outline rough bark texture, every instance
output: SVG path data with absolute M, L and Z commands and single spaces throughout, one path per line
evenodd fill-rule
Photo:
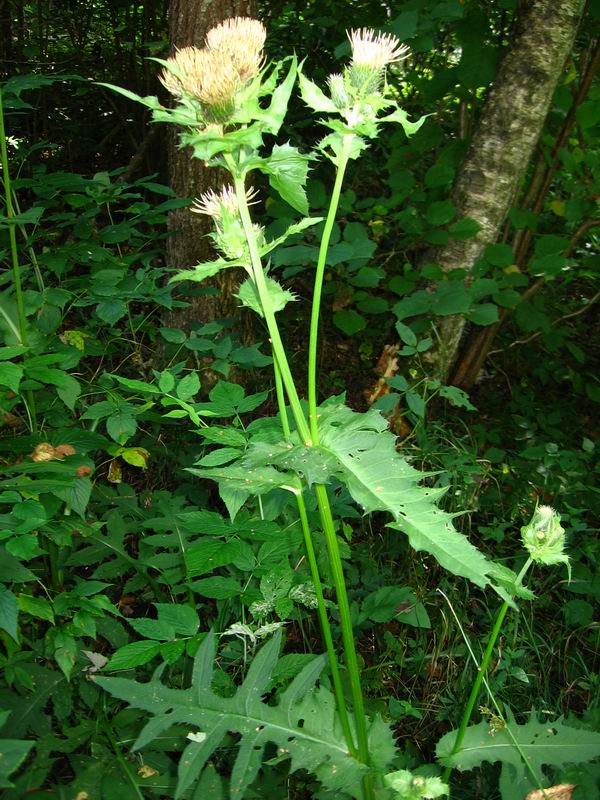
M 530 208 L 538 215 L 541 211 L 559 164 L 559 152 L 567 141 L 575 123 L 577 110 L 585 100 L 595 75 L 600 65 L 600 40 L 591 41 L 589 48 L 582 54 L 579 72 L 581 79 L 571 107 L 549 153 L 543 152 L 538 155 L 538 160 L 530 178 L 528 190 L 520 205 L 522 209 Z M 450 379 L 451 383 L 468 391 L 473 387 L 492 347 L 493 342 L 509 313 L 506 309 L 500 309 L 498 322 L 484 328 L 476 327 L 471 330 L 465 341 L 461 343 L 461 352 L 453 367 Z M 531 232 L 528 228 L 516 231 L 512 244 L 515 265 L 521 270 L 525 269 L 531 242 Z M 564 255 L 569 258 L 577 243 L 591 228 L 596 227 L 596 220 L 589 220 L 581 224 L 571 239 L 570 248 Z M 521 296 L 521 303 L 528 299 L 545 285 L 545 279 L 541 278 L 532 284 Z
M 169 10 L 170 41 L 172 50 L 186 46 L 203 46 L 207 31 L 228 17 L 237 16 L 256 16 L 256 0 L 171 0 Z M 169 220 L 170 235 L 167 248 L 167 259 L 170 267 L 187 268 L 214 257 L 210 241 L 205 235 L 211 230 L 210 220 L 185 208 L 171 212 Z M 182 150 L 177 147 L 177 132 L 172 128 L 169 143 L 169 165 L 170 185 L 179 197 L 195 197 L 211 188 L 218 189 L 223 179 L 218 170 L 204 168 L 202 162 L 191 158 L 189 149 Z M 194 298 L 191 308 L 178 313 L 175 321 L 178 326 L 185 327 L 190 320 L 208 321 L 216 317 L 230 315 L 234 309 L 232 292 L 237 278 L 233 270 L 224 270 L 215 282 L 219 295 Z
M 462 241 L 452 241 L 437 254 L 436 261 L 446 272 L 459 267 L 470 271 L 487 246 L 496 242 L 502 224 L 515 198 L 543 127 L 553 94 L 572 46 L 583 8 L 582 0 L 525 0 L 521 5 L 515 27 L 512 44 L 504 56 L 456 182 L 452 197 L 459 216 L 474 218 L 482 227 L 476 237 Z M 437 373 L 444 379 L 456 357 L 465 323 L 464 318 L 450 317 L 442 320 L 440 327 L 441 342 L 438 354 Z

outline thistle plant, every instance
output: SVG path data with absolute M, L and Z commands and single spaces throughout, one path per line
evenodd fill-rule
M 378 136 L 382 124 L 400 124 L 409 137 L 424 121 L 410 122 L 387 83 L 387 75 L 408 53 L 395 37 L 366 30 L 350 31 L 352 57 L 339 73 L 329 75 L 325 91 L 308 78 L 294 56 L 269 65 L 263 52 L 266 32 L 257 20 L 234 18 L 208 32 L 204 48 L 184 48 L 162 63 L 161 81 L 173 97 L 174 107 L 166 108 L 154 97 L 139 98 L 124 89 L 116 90 L 151 107 L 154 120 L 182 127 L 180 142 L 208 166 L 227 170 L 231 180 L 219 193 L 209 192 L 198 198 L 190 211 L 211 216 L 217 258 L 177 273 L 172 281 L 202 281 L 224 269 L 241 268 L 247 274 L 237 293 L 240 304 L 253 310 L 265 321 L 272 349 L 278 418 L 253 423 L 236 452 L 223 451 L 219 467 L 198 464 L 189 470 L 200 478 L 215 480 L 232 520 L 245 503 L 277 489 L 288 492 L 296 508 L 314 588 L 326 659 L 316 657 L 282 694 L 277 706 L 262 704 L 261 695 L 277 660 L 281 631 L 259 650 L 235 699 L 216 698 L 210 687 L 215 641 L 208 636 L 196 657 L 193 690 L 169 691 L 157 680 L 147 685 L 115 678 L 97 679 L 107 690 L 156 715 L 137 740 L 139 748 L 175 721 L 195 724 L 208 736 L 191 741 L 181 759 L 177 797 L 181 797 L 201 773 L 208 759 L 228 730 L 242 734 L 231 778 L 231 796 L 241 797 L 258 772 L 267 740 L 291 758 L 291 770 L 308 769 L 329 789 L 349 798 L 439 797 L 446 791 L 440 780 L 425 781 L 402 772 L 389 775 L 395 751 L 391 730 L 378 716 L 367 715 L 337 531 L 330 504 L 330 489 L 343 484 L 363 513 L 386 512 L 393 518 L 388 526 L 405 534 L 413 548 L 433 555 L 443 567 L 483 588 L 490 585 L 496 568 L 452 524 L 452 517 L 434 505 L 445 491 L 421 486 L 422 475 L 399 455 L 385 419 L 375 409 L 359 415 L 334 397 L 319 406 L 317 394 L 317 355 L 321 297 L 327 254 L 347 166 Z M 291 236 L 323 222 L 315 274 L 309 334 L 308 404 L 301 401 L 276 317 L 296 297 L 275 278 L 267 256 Z M 320 115 L 326 133 L 309 155 L 287 143 L 265 149 L 263 138 L 280 132 L 296 79 L 305 104 Z M 256 172 L 266 175 L 270 185 L 302 218 L 274 240 L 251 217 L 251 205 L 258 200 Z M 331 161 L 335 173 L 330 203 L 325 219 L 310 217 L 305 189 L 310 162 L 318 157 Z M 313 494 L 325 543 L 341 633 L 343 661 L 335 643 L 306 500 Z M 327 663 L 334 693 L 314 684 Z M 204 413 L 199 405 L 190 417 L 197 420 Z M 344 691 L 343 672 L 349 686 L 349 699 Z
M 509 608 L 514 605 L 514 598 L 519 597 L 532 600 L 534 594 L 523 585 L 523 581 L 532 564 L 537 563 L 548 566 L 562 563 L 566 564 L 570 575 L 570 565 L 568 556 L 564 553 L 565 543 L 565 529 L 560 525 L 561 517 L 551 506 L 537 506 L 529 523 L 521 528 L 522 542 L 529 555 L 512 586 L 507 584 L 509 595 L 502 604 L 497 614 L 481 663 L 478 667 L 476 676 L 471 689 L 453 745 L 446 759 L 451 760 L 460 754 L 470 720 L 482 686 L 485 681 L 493 653 Z M 444 780 L 449 781 L 453 766 L 448 764 L 444 772 Z M 534 775 L 534 779 L 538 781 L 538 776 Z

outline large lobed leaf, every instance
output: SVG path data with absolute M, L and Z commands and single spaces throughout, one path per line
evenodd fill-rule
M 388 526 L 406 533 L 413 548 L 433 555 L 444 568 L 482 587 L 489 585 L 495 566 L 452 525 L 452 515 L 441 510 L 435 504 L 445 490 L 422 486 L 421 482 L 427 475 L 413 468 L 396 452 L 395 437 L 389 432 L 387 422 L 376 409 L 360 415 L 342 404 L 326 404 L 319 408 L 320 446 L 310 447 L 300 444 L 297 437 L 293 442 L 274 441 L 270 435 L 267 441 L 261 434 L 251 437 L 246 450 L 234 464 L 212 469 L 188 468 L 191 473 L 218 481 L 221 495 L 233 517 L 250 496 L 264 494 L 275 488 L 285 488 L 296 492 L 299 487 L 298 475 L 306 484 L 328 483 L 333 476 L 346 485 L 354 500 L 368 513 L 383 511 L 390 513 L 395 520 Z
M 211 687 L 213 672 L 215 638 L 212 633 L 206 636 L 196 656 L 191 687 L 183 690 L 167 688 L 157 677 L 145 684 L 122 678 L 100 677 L 94 680 L 114 696 L 154 715 L 141 732 L 134 749 L 142 748 L 174 724 L 187 724 L 190 728 L 190 742 L 181 756 L 175 798 L 181 798 L 190 786 L 200 778 L 209 759 L 228 733 L 239 733 L 238 753 L 231 772 L 230 798 L 242 798 L 260 770 L 266 745 L 274 742 L 280 756 L 288 755 L 291 760 L 291 771 L 305 769 L 312 772 L 328 789 L 361 798 L 361 780 L 366 768 L 350 755 L 344 741 L 332 694 L 323 687 L 315 688 L 315 684 L 325 664 L 325 657 L 316 657 L 310 661 L 280 696 L 277 705 L 269 705 L 262 701 L 277 663 L 281 637 L 278 633 L 255 656 L 245 679 L 233 697 L 225 698 L 214 693 Z M 376 718 L 369 729 L 376 770 L 383 773 L 394 754 L 394 743 L 388 727 Z
M 491 729 L 486 720 L 468 728 L 459 752 L 451 756 L 458 731 L 451 731 L 440 739 L 436 748 L 437 757 L 444 764 L 463 771 L 479 767 L 485 762 L 493 763 L 502 762 L 501 787 L 502 800 L 522 800 L 529 791 L 538 788 L 530 772 L 537 776 L 538 782 L 547 785 L 543 770 L 543 766 L 562 767 L 569 764 L 580 764 L 600 757 L 600 733 L 569 726 L 561 719 L 551 722 L 539 722 L 536 713 L 532 711 L 527 722 L 521 725 L 515 723 L 514 718 L 510 718 L 508 725 L 513 740 L 507 729 Z M 523 756 L 527 759 L 530 769 L 524 763 Z
M 488 584 L 493 565 L 452 524 L 452 515 L 441 510 L 434 504 L 446 490 L 423 487 L 419 482 L 427 476 L 412 467 L 396 452 L 395 437 L 389 431 L 387 422 L 377 410 L 371 410 L 364 414 L 359 414 L 342 405 L 324 406 L 320 409 L 319 426 L 322 447 L 335 456 L 340 466 L 336 474 L 347 486 L 353 498 L 366 512 L 388 511 L 396 520 L 388 526 L 406 533 L 414 550 L 427 552 L 434 556 L 442 566 L 454 574 L 465 577 L 482 587 Z

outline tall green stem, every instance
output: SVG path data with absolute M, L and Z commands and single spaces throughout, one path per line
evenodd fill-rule
M 301 492 L 296 495 L 298 511 L 303 533 L 305 548 L 317 599 L 318 614 L 323 638 L 326 648 L 341 724 L 350 753 L 356 758 L 357 751 L 355 746 L 346 705 L 336 652 L 326 607 L 318 565 L 312 539 L 309 521 L 303 496 Z M 284 389 L 278 364 L 275 358 L 274 368 L 276 391 L 284 435 L 287 442 L 290 438 L 290 430 L 285 403 Z
M 470 693 L 450 756 L 457 754 L 461 749 L 469 722 L 483 682 L 486 676 L 490 661 L 505 618 L 509 608 L 509 601 L 504 601 L 497 615 L 481 664 L 478 668 L 477 674 Z M 517 577 L 517 585 L 519 585 L 533 561 L 529 558 Z M 443 781 L 448 782 L 453 768 L 449 766 L 444 770 Z
M 351 617 L 343 571 L 343 567 L 326 489 L 324 485 L 316 485 L 315 490 L 323 529 L 325 534 L 340 616 L 344 651 L 349 678 L 357 732 L 358 758 L 364 765 L 369 765 L 368 733 Z M 254 279 L 269 333 L 274 356 L 280 370 L 282 382 L 285 388 L 300 437 L 308 447 L 315 444 L 303 413 L 295 384 L 286 356 L 269 295 L 247 203 L 244 180 L 238 176 L 234 167 L 232 171 L 240 215 L 249 248 Z M 363 781 L 365 800 L 373 800 L 373 791 L 370 774 Z M 342 181 L 336 180 L 338 199 Z M 345 147 L 351 144 L 345 140 Z
M 367 726 L 361 682 L 353 631 L 352 620 L 343 570 L 343 566 L 326 488 L 323 484 L 315 484 L 315 491 L 319 509 L 322 526 L 324 532 L 336 595 L 342 632 L 342 638 L 345 660 L 349 678 L 357 732 L 359 758 L 364 764 L 369 764 L 369 751 Z
M 24 347 L 28 346 L 24 297 L 22 288 L 21 269 L 18 254 L 15 224 L 10 221 L 14 219 L 14 213 L 7 147 L 3 108 L 2 91 L 0 86 L 0 161 L 2 169 L 6 211 L 6 215 L 9 221 L 9 239 L 18 318 L 20 344 Z M 28 392 L 29 411 L 33 430 L 36 426 L 35 404 L 32 392 Z
M 250 252 L 254 280 L 258 293 L 268 330 L 274 355 L 280 370 L 282 380 L 287 394 L 298 431 L 302 439 L 308 447 L 311 443 L 310 432 L 301 407 L 300 401 L 287 359 L 275 317 L 268 291 L 262 266 L 261 257 L 258 249 L 247 202 L 244 180 L 234 174 L 234 184 L 240 215 Z
M 360 754 L 355 745 L 350 724 L 336 652 L 326 606 L 310 529 L 303 496 L 301 493 L 297 495 L 298 509 L 303 532 L 305 545 L 318 605 L 318 612 L 322 633 L 326 648 L 341 725 L 347 745 L 352 756 L 356 757 Z
M 314 286 L 310 325 L 308 361 L 308 386 L 309 420 L 311 435 L 314 444 L 318 444 L 317 405 L 317 350 L 321 299 L 327 253 L 336 216 L 343 182 L 349 156 L 353 135 L 349 134 L 344 136 L 342 149 L 337 167 L 336 177 L 319 249 Z

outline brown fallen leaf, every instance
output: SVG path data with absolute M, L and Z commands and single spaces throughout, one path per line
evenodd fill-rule
M 528 794 L 525 800 L 572 800 L 572 795 L 577 785 L 569 784 L 561 784 L 542 790 L 536 790 Z

